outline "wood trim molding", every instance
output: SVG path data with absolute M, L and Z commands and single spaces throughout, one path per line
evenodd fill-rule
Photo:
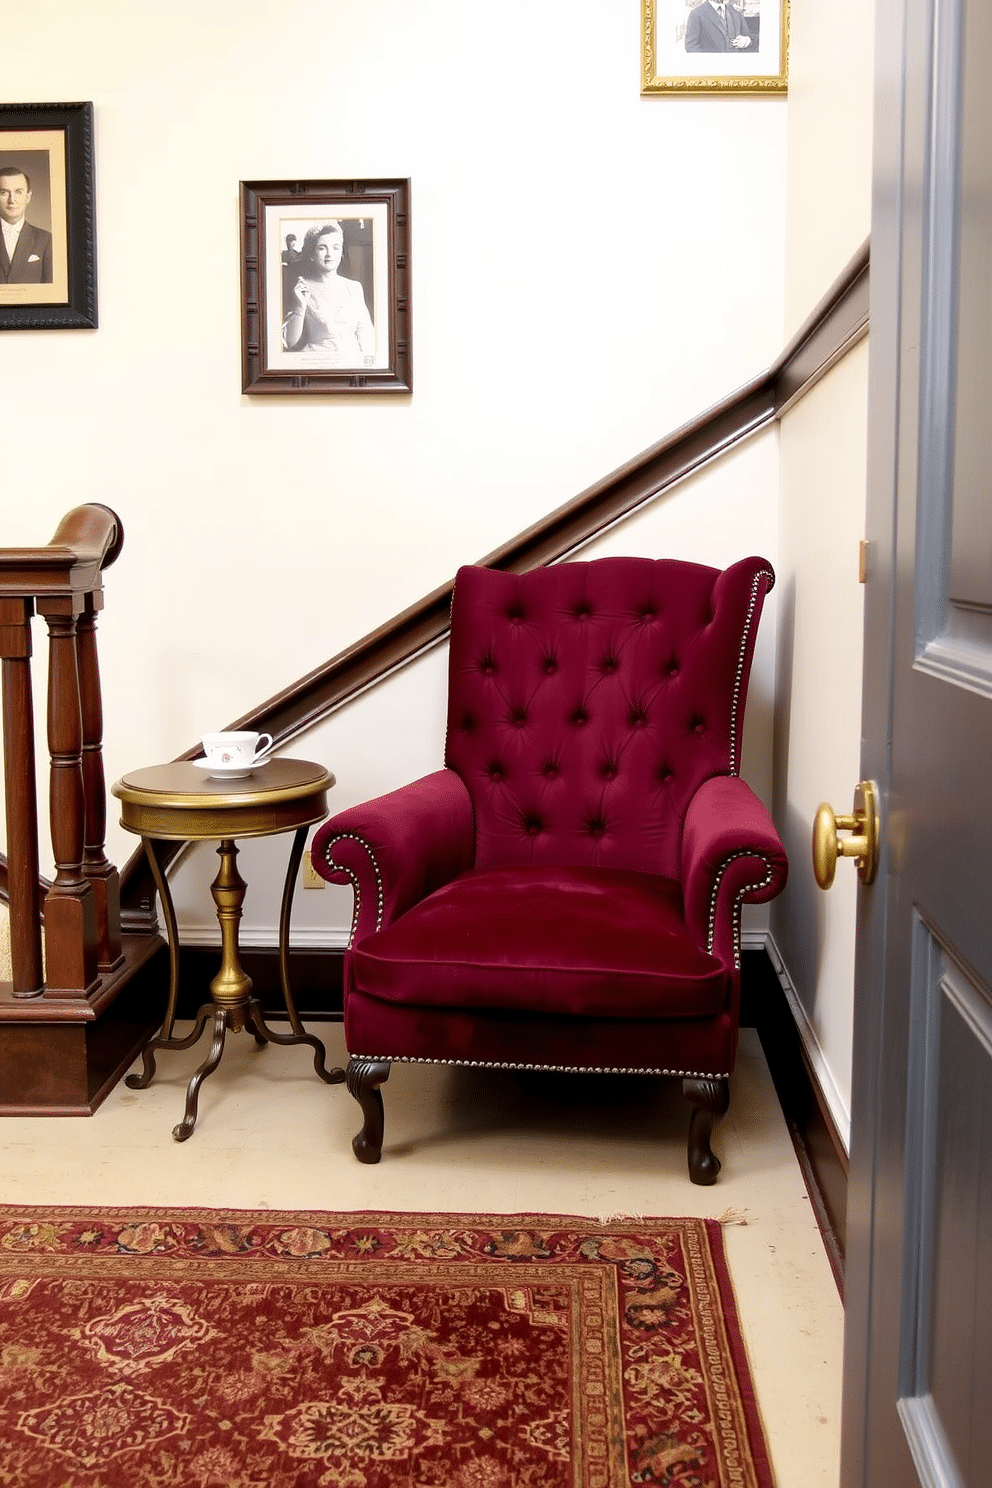
M 822 378 L 869 330 L 870 240 L 866 239 L 834 284 L 797 332 L 770 371 L 776 390 L 776 417 L 780 418 Z
M 562 559 L 789 410 L 868 330 L 869 246 L 867 240 L 773 366 L 758 378 L 633 459 L 477 563 L 508 572 L 522 572 Z M 452 580 L 230 725 L 267 731 L 283 744 L 447 636 Z
M 747 948 L 742 953 L 742 1025 L 756 1027 L 840 1296 L 843 1301 L 845 1273 L 848 1155 L 800 1035 L 788 998 L 767 949 Z

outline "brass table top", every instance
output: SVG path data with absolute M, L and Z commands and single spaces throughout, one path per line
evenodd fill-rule
M 121 826 L 143 837 L 180 841 L 269 835 L 317 823 L 327 815 L 327 793 L 336 779 L 324 766 L 310 761 L 277 757 L 255 766 L 249 776 L 238 779 L 216 779 L 191 761 L 177 761 L 128 772 L 112 786 L 112 792 L 121 802 Z

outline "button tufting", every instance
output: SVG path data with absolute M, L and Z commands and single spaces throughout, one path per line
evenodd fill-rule
M 557 778 L 560 772 L 560 766 L 555 762 L 550 760 L 545 762 L 543 768 L 543 772 L 546 777 L 550 779 Z
M 618 663 L 615 657 L 608 656 L 603 659 L 602 666 L 602 671 L 609 673 L 614 672 L 617 668 Z
M 671 783 L 674 777 L 673 770 L 668 766 L 660 766 L 658 772 L 658 777 L 661 782 L 666 785 Z
M 679 675 L 680 669 L 677 662 L 673 661 L 669 665 L 667 669 L 667 674 L 669 678 L 674 678 Z
M 539 835 L 541 829 L 541 823 L 539 819 L 532 817 L 525 819 L 525 829 L 528 835 L 533 836 Z
M 589 834 L 593 836 L 602 836 L 606 830 L 604 821 L 599 817 L 594 817 L 589 820 L 586 825 Z
M 504 777 L 504 771 L 502 765 L 498 763 L 493 763 L 488 768 L 488 775 L 490 780 L 496 782 L 501 781 Z
M 607 761 L 604 765 L 602 770 L 603 778 L 609 781 L 613 781 L 616 777 L 618 772 L 616 764 L 611 761 Z
M 578 607 L 575 612 L 575 618 L 580 621 L 583 621 L 589 618 L 590 610 L 586 607 Z
M 651 608 L 646 608 L 641 611 L 640 618 L 643 622 L 652 622 L 655 618 L 655 611 Z
M 572 716 L 571 722 L 577 726 L 582 726 L 588 721 L 586 712 L 580 708 Z
M 511 716 L 511 722 L 515 728 L 521 728 L 527 723 L 527 716 L 525 711 L 521 710 L 515 710 Z
M 545 674 L 552 675 L 557 671 L 557 661 L 553 658 L 547 658 L 544 667 Z
M 644 726 L 646 722 L 646 712 L 643 706 L 638 705 L 631 710 L 628 721 L 630 727 L 635 728 Z

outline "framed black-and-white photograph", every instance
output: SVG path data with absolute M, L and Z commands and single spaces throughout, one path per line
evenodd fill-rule
M 96 275 L 94 225 L 93 112 L 91 103 L 0 105 L 0 329 L 94 329 L 97 324 Z
M 787 92 L 789 0 L 642 0 L 642 94 L 668 93 L 757 94 L 783 94 Z
M 301 182 L 241 182 L 243 329 L 242 333 L 243 390 L 247 393 L 407 392 L 411 390 L 411 331 L 409 267 L 409 180 L 342 181 L 328 180 Z

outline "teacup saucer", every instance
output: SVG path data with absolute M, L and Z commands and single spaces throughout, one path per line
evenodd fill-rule
M 221 779 L 241 779 L 250 777 L 256 766 L 264 761 L 256 760 L 247 765 L 239 762 L 226 765 L 213 763 L 205 759 L 196 759 L 191 762 L 197 767 L 208 772 L 210 778 Z

